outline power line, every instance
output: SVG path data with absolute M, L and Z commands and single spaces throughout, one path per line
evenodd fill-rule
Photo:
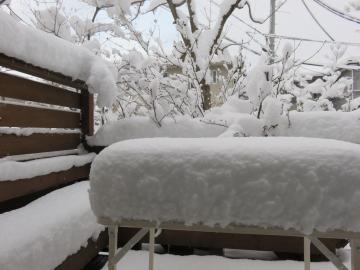
M 352 16 L 334 8 L 328 5 L 322 1 L 320 0 L 311 0 L 314 2 L 336 15 L 344 19 L 351 21 L 355 23 L 360 24 L 360 19 L 356 17 Z
M 326 30 L 320 23 L 317 19 L 313 13 L 307 5 L 304 0 L 301 0 L 307 11 L 311 16 L 313 19 L 322 30 L 330 39 L 330 40 L 335 41 L 335 40 Z
M 257 33 L 265 37 L 269 37 L 272 36 L 275 38 L 280 39 L 284 39 L 300 41 L 311 42 L 320 43 L 337 44 L 341 44 L 351 46 L 360 46 L 360 43 L 345 42 L 333 41 L 328 41 L 311 39 L 298 37 L 294 37 L 282 35 L 274 35 L 266 34 L 262 32 L 255 27 L 243 20 L 241 18 L 234 14 L 233 14 L 230 16 L 248 27 L 253 30 Z M 220 5 L 215 2 L 212 3 L 219 7 L 219 6 Z
M 310 42 L 326 44 L 338 44 L 350 46 L 360 47 L 360 43 L 348 42 L 334 41 L 330 41 L 318 40 L 306 38 L 288 36 L 284 35 L 272 34 L 266 34 L 262 32 L 256 28 L 240 18 L 237 15 L 233 14 L 230 16 L 234 18 L 237 20 L 250 28 L 260 35 L 265 36 L 263 37 L 268 38 L 272 37 L 277 39 L 281 39 L 299 41 Z M 259 53 L 247 47 L 243 46 L 245 49 L 250 51 L 258 55 Z M 236 43 L 240 43 L 233 40 L 228 37 L 225 36 L 225 40 L 226 39 L 231 42 Z M 163 7 L 165 11 L 169 12 L 168 8 L 164 5 Z M 219 7 L 219 4 L 214 1 L 213 4 Z M 317 0 L 312 0 L 315 1 Z
M 349 42 L 335 41 L 320 40 L 305 38 L 296 37 L 281 35 L 280 35 L 261 34 L 267 37 L 274 37 L 279 39 L 283 39 L 301 41 L 318 43 L 333 44 L 338 44 L 350 46 L 360 46 L 360 43 Z
M 250 28 L 256 32 L 260 34 L 263 34 L 263 32 L 262 32 L 255 27 L 248 23 L 243 20 L 234 14 L 231 14 L 231 17 L 235 18 L 237 20 Z M 217 2 L 213 1 L 215 2 L 211 2 L 215 5 L 219 8 L 220 8 L 220 6 Z

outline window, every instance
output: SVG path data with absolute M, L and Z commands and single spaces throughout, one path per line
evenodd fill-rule
M 212 70 L 212 83 L 216 84 L 218 81 L 218 77 L 217 70 Z
M 353 70 L 352 73 L 353 81 L 353 85 L 352 90 L 353 88 L 353 98 L 355 98 L 360 97 L 360 70 Z

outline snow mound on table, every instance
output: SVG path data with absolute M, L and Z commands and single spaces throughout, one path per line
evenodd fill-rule
M 213 137 L 224 136 L 231 137 L 236 133 L 244 137 L 260 137 L 264 136 L 264 129 L 265 123 L 263 119 L 258 119 L 253 115 L 231 111 L 215 110 L 211 110 L 202 118 L 178 117 L 175 121 L 172 119 L 165 119 L 160 128 L 148 117 L 134 117 L 111 122 L 101 127 L 95 135 L 87 138 L 89 145 L 106 146 L 113 143 L 129 139 L 161 137 L 172 137 L 176 138 L 181 137 L 188 138 Z M 280 120 L 279 124 L 272 132 L 274 136 L 295 137 L 304 137 L 323 138 L 347 141 L 360 144 L 360 109 L 352 112 L 290 112 L 289 118 L 283 116 Z
M 117 221 L 124 219 L 144 220 L 162 222 L 169 221 L 184 222 L 188 224 L 202 223 L 209 226 L 219 225 L 223 227 L 232 224 L 268 227 L 292 228 L 307 233 L 314 231 L 342 230 L 360 232 L 360 145 L 332 140 L 304 138 L 212 138 L 190 139 L 148 139 L 130 140 L 117 143 L 107 148 L 96 157 L 92 165 L 90 176 L 90 198 L 91 206 L 96 216 L 110 218 Z
M 360 144 L 360 110 L 349 112 L 290 112 L 289 116 L 290 124 L 290 128 L 287 119 L 283 118 L 278 133 L 281 136 L 311 137 L 341 140 Z
M 41 159 L 36 159 L 31 161 L 21 162 L 6 160 L 0 160 L 0 181 L 9 181 L 21 179 L 25 179 L 32 178 L 37 176 L 46 175 L 55 172 L 64 171 L 69 169 L 73 167 L 80 167 L 84 165 L 92 162 L 96 155 L 97 154 L 91 153 L 90 154 L 61 156 Z
M 10 57 L 16 58 L 30 64 L 68 76 L 75 80 L 80 79 L 87 83 L 90 92 L 99 94 L 97 102 L 100 107 L 111 105 L 117 91 L 116 82 L 116 72 L 114 67 L 108 62 L 95 55 L 89 50 L 83 47 L 78 46 L 47 33 L 28 27 L 17 21 L 11 16 L 0 10 L 0 34 L 1 38 L 0 47 L 0 52 Z
M 356 143 L 360 144 L 360 110 L 349 112 L 341 112 L 337 111 L 331 112 L 290 112 L 288 117 L 282 116 L 277 127 L 272 130 L 273 136 L 296 137 L 306 137 L 332 139 Z M 233 133 L 237 130 L 244 136 L 264 136 L 263 129 L 266 125 L 264 119 L 258 119 L 253 115 L 241 113 L 235 113 L 232 111 L 221 111 L 221 113 L 210 112 L 206 116 L 207 121 L 211 120 L 217 123 L 223 123 L 230 127 L 225 133 Z
M 70 255 L 75 253 L 83 246 L 87 244 L 87 240 L 92 237 L 97 237 L 104 227 L 96 223 L 96 219 L 91 211 L 88 198 L 88 194 L 89 182 L 80 182 L 53 192 L 33 202 L 22 208 L 9 212 L 0 215 L 0 237 L 1 241 L 0 250 L 0 264 L 2 270 L 17 270 L 21 269 L 34 270 L 45 270 L 54 269 Z
M 180 117 L 176 119 L 166 119 L 162 121 L 162 126 L 158 127 L 149 117 L 131 117 L 133 118 L 124 119 L 108 123 L 101 127 L 95 135 L 91 137 L 87 137 L 88 144 L 93 145 L 105 146 L 120 141 L 129 139 L 161 137 L 183 137 L 187 138 L 192 137 L 216 137 L 225 131 L 226 127 L 216 125 L 202 122 L 200 119 L 195 119 L 188 117 Z

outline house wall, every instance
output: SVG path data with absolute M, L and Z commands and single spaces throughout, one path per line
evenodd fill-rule
M 220 77 L 227 77 L 228 75 L 228 70 L 224 65 L 224 63 L 215 63 L 217 64 L 212 64 L 210 67 L 210 71 L 208 75 L 207 80 L 209 82 L 211 94 L 211 102 L 212 106 L 216 106 L 220 105 L 217 98 L 216 98 L 220 93 L 222 85 L 220 81 L 219 80 Z M 181 74 L 182 72 L 181 68 L 177 66 L 171 66 L 167 68 L 166 72 L 168 75 L 177 74 Z M 217 79 L 213 78 L 213 72 L 216 71 L 217 73 L 216 78 Z M 231 86 L 233 86 L 233 82 L 231 82 Z

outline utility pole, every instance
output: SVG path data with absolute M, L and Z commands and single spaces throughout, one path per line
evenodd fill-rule
M 275 35 L 275 31 L 276 23 L 275 25 L 276 20 L 275 15 L 276 17 L 276 0 L 269 0 L 271 1 L 270 8 L 270 25 L 269 34 L 271 35 L 269 39 L 269 45 L 271 57 L 271 63 L 273 63 L 275 56 L 275 37 L 272 35 Z

